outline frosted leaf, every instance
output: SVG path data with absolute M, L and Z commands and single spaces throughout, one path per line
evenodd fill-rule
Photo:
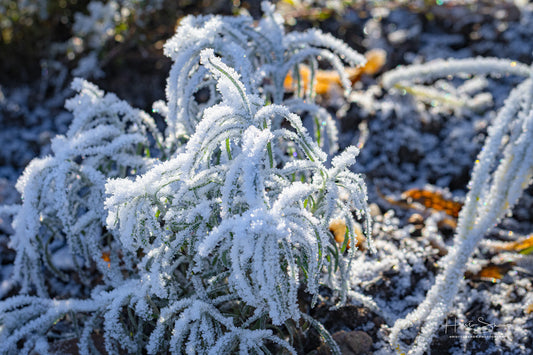
M 246 88 L 240 80 L 240 75 L 232 68 L 223 63 L 221 59 L 215 56 L 213 49 L 205 49 L 200 54 L 201 62 L 211 73 L 217 80 L 217 89 L 221 94 L 226 104 L 231 107 L 242 107 L 247 114 L 251 117 L 253 114 L 252 108 L 246 93 Z
M 531 75 L 531 70 L 527 65 L 506 59 L 477 57 L 479 58 L 457 59 L 440 59 L 423 64 L 397 68 L 384 74 L 382 79 L 383 85 L 387 88 L 391 88 L 396 84 L 402 81 L 411 81 L 415 79 L 426 81 L 441 77 L 445 77 L 449 75 L 468 74 L 488 74 L 507 73 L 515 75 L 527 77 Z
M 358 53 L 349 47 L 343 42 L 335 38 L 331 34 L 326 34 L 317 29 L 311 29 L 301 33 L 294 32 L 289 34 L 285 37 L 284 44 L 286 47 L 295 48 L 302 47 L 304 43 L 312 46 L 329 48 L 337 54 L 344 56 L 345 60 L 351 65 L 359 65 L 363 64 L 367 61 L 364 56 Z

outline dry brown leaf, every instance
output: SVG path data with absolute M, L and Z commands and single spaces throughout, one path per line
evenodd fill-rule
M 502 251 L 513 251 L 523 253 L 528 251 L 528 250 L 533 248 L 533 234 L 528 237 L 512 242 L 506 243 L 502 246 L 497 248 L 497 250 Z
M 446 218 L 446 217 L 441 220 L 437 222 L 437 227 L 440 229 L 447 227 L 453 230 L 457 227 L 457 220 L 453 218 Z
M 384 65 L 386 61 L 386 52 L 381 49 L 372 49 L 365 53 L 365 57 L 367 61 L 364 66 L 356 68 L 348 68 L 348 75 L 352 84 L 352 85 L 359 80 L 362 74 L 373 75 L 380 71 Z
M 372 49 L 365 53 L 365 55 L 367 62 L 364 67 L 364 73 L 369 75 L 373 75 L 379 72 L 386 62 L 386 52 L 382 49 Z
M 330 232 L 334 235 L 336 241 L 339 245 L 343 245 L 347 230 L 346 225 L 344 220 L 340 219 L 335 219 L 330 223 L 329 228 Z M 356 242 L 356 247 L 360 250 L 365 250 L 365 246 L 366 239 L 359 225 L 355 223 L 354 231 L 356 238 L 357 244 Z M 347 248 L 348 250 L 350 247 L 350 241 L 348 241 Z
M 512 269 L 515 263 L 511 262 L 508 262 L 503 264 L 497 265 L 492 263 L 482 268 L 477 274 L 473 275 L 469 274 L 465 274 L 465 276 L 470 278 L 474 280 L 488 281 L 493 283 L 503 278 L 504 275 Z
M 501 267 L 496 265 L 489 265 L 481 270 L 476 276 L 480 279 L 485 280 L 498 280 L 502 278 L 503 276 L 503 271 Z
M 438 192 L 415 188 L 404 192 L 402 195 L 402 198 L 408 201 L 416 202 L 422 204 L 424 207 L 433 209 L 439 211 L 443 211 L 450 216 L 457 218 L 461 209 L 463 205 L 461 202 L 456 201 L 444 198 L 442 194 Z
M 108 263 L 107 265 L 109 269 L 110 267 L 110 253 L 108 252 L 102 252 L 102 256 L 101 257 L 104 261 Z
M 456 219 L 463 205 L 461 202 L 456 201 L 445 198 L 440 192 L 415 188 L 403 192 L 401 196 L 402 200 L 398 201 L 388 196 L 384 195 L 377 189 L 378 195 L 390 204 L 404 208 L 410 208 L 420 210 L 420 208 L 417 204 L 421 205 L 426 209 L 430 208 L 439 211 L 443 211 L 450 216 Z M 442 222 L 448 226 L 454 228 L 456 227 L 456 222 L 450 219 Z
M 359 80 L 362 74 L 372 75 L 378 72 L 386 62 L 386 51 L 379 49 L 374 49 L 369 51 L 365 55 L 367 61 L 364 66 L 347 69 L 347 73 L 352 85 Z M 327 94 L 332 87 L 341 87 L 341 81 L 338 72 L 333 70 L 318 70 L 315 74 L 316 78 L 315 87 L 315 92 L 320 95 Z M 309 84 L 311 74 L 310 67 L 301 64 L 299 71 L 302 82 L 302 87 L 306 88 Z M 295 91 L 297 83 L 290 72 L 284 80 L 284 87 L 286 91 Z

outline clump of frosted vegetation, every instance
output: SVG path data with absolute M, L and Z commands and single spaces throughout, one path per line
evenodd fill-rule
M 15 186 L 23 196 L 23 202 L 15 216 L 13 226 L 15 232 L 11 245 L 17 252 L 13 277 L 21 283 L 21 293 L 28 293 L 33 290 L 40 296 L 47 296 L 50 280 L 68 282 L 69 278 L 55 265 L 51 257 L 50 248 L 56 249 L 64 243 L 69 247 L 71 262 L 80 278 L 80 283 L 91 286 L 89 274 L 95 266 L 109 284 L 118 285 L 124 280 L 122 274 L 132 270 L 136 260 L 126 255 L 122 256 L 123 265 L 119 265 L 118 251 L 120 250 L 109 231 L 105 230 L 106 212 L 103 207 L 106 179 L 116 177 L 126 177 L 131 170 L 142 174 L 151 164 L 141 153 L 148 144 L 147 136 L 151 131 L 157 139 L 154 120 L 146 113 L 132 108 L 112 94 L 104 95 L 102 91 L 90 83 L 77 79 L 72 86 L 79 94 L 66 102 L 67 109 L 71 110 L 75 118 L 65 136 L 58 136 L 52 142 L 53 156 L 32 160 Z M 111 259 L 112 268 L 102 258 L 103 252 Z M 41 266 L 47 271 L 42 273 Z
M 284 92 L 283 81 L 291 69 L 296 74 L 303 63 L 316 72 L 319 56 L 338 70 L 348 91 L 350 85 L 344 73 L 344 63 L 353 66 L 363 63 L 363 57 L 332 37 L 315 30 L 285 35 L 280 18 L 271 5 L 264 3 L 265 16 L 256 26 L 250 17 L 186 17 L 175 35 L 165 46 L 165 52 L 174 62 L 167 84 L 167 101 L 155 103 L 154 109 L 166 118 L 167 130 L 161 134 L 150 116 L 79 78 L 72 86 L 79 93 L 65 105 L 75 116 L 67 135 L 54 138 L 51 156 L 32 161 L 16 185 L 24 200 L 21 206 L 4 206 L 0 212 L 14 215 L 11 245 L 17 252 L 13 280 L 20 285 L 19 294 L 0 302 L 0 353 L 47 353 L 51 339 L 77 339 L 81 354 L 96 353 L 95 342 L 103 342 L 107 353 L 190 353 L 265 352 L 284 349 L 295 354 L 288 335 L 302 319 L 315 326 L 336 353 L 338 348 L 324 328 L 298 307 L 298 293 L 301 289 L 317 298 L 319 285 L 327 283 L 344 301 L 350 262 L 357 252 L 354 231 L 357 217 L 371 230 L 363 178 L 347 169 L 354 164 L 358 149 L 352 146 L 329 161 L 328 154 L 336 150 L 336 127 L 327 112 L 314 103 L 313 78 L 306 88 L 301 80 L 291 97 Z M 347 238 L 338 246 L 328 228 L 332 219 L 344 219 Z M 62 248 L 66 251 L 61 264 L 52 256 Z M 307 131 L 298 112 L 309 118 Z

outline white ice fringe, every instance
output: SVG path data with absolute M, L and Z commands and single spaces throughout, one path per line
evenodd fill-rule
M 297 292 L 301 283 L 305 283 L 310 293 L 318 293 L 318 282 L 332 238 L 327 229 L 331 215 L 341 213 L 353 224 L 351 212 L 354 208 L 370 222 L 366 204 L 366 190 L 359 176 L 347 171 L 347 167 L 355 162 L 356 148 L 351 148 L 333 161 L 333 168 L 327 169 L 322 165 L 325 155 L 307 133 L 299 117 L 280 105 L 248 105 L 259 100 L 233 70 L 209 49 L 201 52 L 202 61 L 216 79 L 222 102 L 203 111 L 204 115 L 182 153 L 134 180 L 114 180 L 107 184 L 109 216 L 108 224 L 119 232 L 121 240 L 132 250 L 139 247 L 153 249 L 145 256 L 141 269 L 150 268 L 150 277 L 145 278 L 149 293 L 165 296 L 161 287 L 172 280 L 166 265 L 170 265 L 180 249 L 195 257 L 188 261 L 192 272 L 200 276 L 218 268 L 227 278 L 227 286 L 232 294 L 260 314 L 267 314 L 273 324 L 281 325 L 289 319 L 298 320 Z M 174 352 L 200 342 L 206 350 L 211 345 L 192 336 L 204 328 L 191 328 L 188 338 L 176 330 L 182 327 L 177 319 L 171 347 Z M 274 168 L 273 164 L 283 155 L 287 140 L 297 143 L 301 150 L 301 159 L 290 159 L 290 169 Z M 274 121 L 286 121 L 294 130 L 280 136 L 270 130 Z M 336 182 L 340 180 L 352 199 L 346 202 L 339 201 Z M 216 344 L 215 349 L 242 333 L 244 328 L 235 332 L 223 334 Z M 198 296 L 209 299 L 209 290 L 201 282 L 193 281 Z M 291 176 L 304 173 L 311 183 L 293 182 Z M 208 206 L 217 206 L 206 212 L 197 211 L 198 200 Z M 157 349 L 157 342 L 152 339 L 150 349 Z M 168 279 L 156 279 L 155 275 L 169 275 Z M 300 267 L 305 267 L 307 277 L 301 276 Z M 139 229 L 138 220 L 145 221 Z
M 382 78 L 382 83 L 385 88 L 390 89 L 396 84 L 403 81 L 410 82 L 415 80 L 428 81 L 450 75 L 455 76 L 459 74 L 472 75 L 489 75 L 508 74 L 526 77 L 531 76 L 531 70 L 528 65 L 518 62 L 505 59 L 477 57 L 478 58 L 458 59 L 439 59 L 423 64 L 407 66 L 401 66 L 384 74 Z

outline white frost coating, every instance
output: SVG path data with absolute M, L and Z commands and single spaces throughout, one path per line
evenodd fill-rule
M 509 73 L 509 74 L 527 77 L 531 76 L 531 70 L 529 66 L 522 63 L 506 59 L 477 57 L 479 58 L 457 59 L 439 59 L 423 64 L 396 68 L 384 74 L 382 78 L 382 82 L 385 88 L 390 89 L 396 84 L 402 81 L 410 82 L 414 80 L 430 81 L 430 80 L 451 75 L 463 74 L 478 75 L 492 75 Z
M 330 49 L 337 54 L 344 56 L 344 59 L 351 65 L 362 65 L 366 63 L 366 60 L 364 56 L 350 48 L 342 41 L 334 37 L 330 34 L 326 34 L 319 30 L 314 28 L 302 33 L 294 32 L 287 35 L 284 40 L 284 46 L 291 48 L 301 48 L 307 45 L 326 48 Z
M 267 314 L 273 324 L 281 325 L 289 319 L 298 320 L 297 291 L 301 283 L 305 283 L 310 292 L 317 293 L 321 266 L 325 264 L 331 237 L 327 229 L 328 214 L 341 213 L 351 220 L 351 209 L 367 202 L 360 177 L 346 170 L 358 152 L 351 148 L 328 170 L 322 165 L 325 155 L 307 133 L 299 117 L 280 105 L 269 105 L 258 110 L 247 103 L 256 100 L 234 70 L 225 64 L 210 51 L 204 51 L 202 59 L 218 82 L 217 88 L 222 94 L 220 103 L 204 110 L 204 117 L 185 146 L 183 153 L 134 180 L 112 180 L 107 184 L 109 214 L 108 223 L 119 231 L 121 240 L 132 250 L 140 247 L 152 249 L 143 259 L 141 269 L 150 268 L 150 277 L 142 277 L 150 293 L 167 298 L 163 291 L 175 282 L 167 268 L 183 249 L 193 258 L 186 262 L 194 275 L 202 275 L 219 269 L 227 278 L 216 278 L 232 295 L 254 309 L 257 314 Z M 208 321 L 202 317 L 190 318 L 188 308 L 181 313 L 176 310 L 164 320 L 156 329 L 149 346 L 150 352 L 158 352 L 162 335 L 173 328 L 170 346 L 171 351 L 187 351 L 191 346 L 217 349 L 228 341 L 237 342 L 249 350 L 244 339 L 235 339 L 233 335 L 242 333 L 242 329 L 232 335 L 223 332 L 215 320 Z M 271 167 L 271 163 L 283 160 L 286 137 L 298 143 L 304 153 L 300 159 L 287 159 L 290 168 Z M 338 196 L 334 185 L 339 178 L 357 202 L 345 204 L 333 196 Z M 277 138 L 271 130 L 274 120 L 279 124 L 285 120 L 295 131 Z M 216 337 L 211 344 L 200 338 L 208 324 L 212 324 Z M 194 277 L 193 284 L 199 297 L 209 298 L 208 289 Z M 291 182 L 292 174 L 304 174 L 310 183 Z M 200 213 L 197 206 L 199 201 L 212 209 Z M 300 274 L 300 263 L 305 261 L 306 277 Z M 281 184 L 271 184 L 272 179 L 282 179 Z
M 50 253 L 49 244 L 67 245 L 76 272 L 80 275 L 80 284 L 87 283 L 87 270 L 93 263 L 107 285 L 123 284 L 124 276 L 121 271 L 132 267 L 136 262 L 134 257 L 123 255 L 123 263 L 119 266 L 117 241 L 102 228 L 105 220 L 104 199 L 104 187 L 107 177 L 125 176 L 129 169 L 143 170 L 152 165 L 151 161 L 137 154 L 138 147 L 147 144 L 146 133 L 155 125 L 147 115 L 130 107 L 127 103 L 120 101 L 113 95 L 106 95 L 95 86 L 77 78 L 72 87 L 80 93 L 66 103 L 66 107 L 73 112 L 74 119 L 66 136 L 55 137 L 52 142 L 52 156 L 32 161 L 16 185 L 24 200 L 14 218 L 13 225 L 15 233 L 11 238 L 11 247 L 17 251 L 13 276 L 21 285 L 20 295 L 35 290 L 40 297 L 47 298 L 50 278 L 57 284 L 64 284 L 69 280 Z M 52 317 L 60 316 L 60 311 L 42 317 L 44 324 Z M 41 270 L 44 266 L 51 275 L 47 280 Z M 115 245 L 114 250 L 103 249 L 105 239 L 110 247 Z M 109 262 L 102 260 L 103 253 L 109 253 Z M 20 317 L 18 310 L 13 310 L 13 317 Z M 10 331 L 4 328 L 6 334 Z
M 478 59 L 441 61 L 395 71 L 383 80 L 389 87 L 411 75 L 416 78 L 428 79 L 450 74 L 461 73 L 483 74 L 494 71 L 507 72 L 527 77 L 523 82 L 513 89 L 488 131 L 488 136 L 474 166 L 465 203 L 460 213 L 453 249 L 442 259 L 443 270 L 421 304 L 403 319 L 399 319 L 392 328 L 389 341 L 394 348 L 398 345 L 401 331 L 422 324 L 414 343 L 409 350 L 409 354 L 421 354 L 427 350 L 437 329 L 446 315 L 458 291 L 460 281 L 463 277 L 468 260 L 474 251 L 478 243 L 490 228 L 497 223 L 518 200 L 522 192 L 530 183 L 533 176 L 533 101 L 533 81 L 531 77 L 532 69 L 524 64 L 502 60 L 476 58 Z
M 93 261 L 109 282 L 117 284 L 123 278 L 118 268 L 111 269 L 101 258 L 103 252 L 98 247 L 103 239 L 102 224 L 106 217 L 103 208 L 103 194 L 106 177 L 122 176 L 128 168 L 141 170 L 150 165 L 149 161 L 136 154 L 139 145 L 146 144 L 144 124 L 146 117 L 112 95 L 104 95 L 97 87 L 77 78 L 72 87 L 80 92 L 76 97 L 69 100 L 65 106 L 73 112 L 74 119 L 66 137 L 60 136 L 53 139 L 52 148 L 54 156 L 32 162 L 16 185 L 23 198 L 22 211 L 15 216 L 13 224 L 15 231 L 12 244 L 17 253 L 14 272 L 14 276 L 21 284 L 23 292 L 28 292 L 34 286 L 41 297 L 46 295 L 44 280 L 37 271 L 43 264 L 60 279 L 66 281 L 65 275 L 54 266 L 48 250 L 48 244 L 55 240 L 60 241 L 65 238 L 71 252 L 80 256 L 84 263 L 75 267 L 80 271 Z
M 228 106 L 233 107 L 243 106 L 247 114 L 251 117 L 253 113 L 252 111 L 251 102 L 248 101 L 248 96 L 246 93 L 246 89 L 240 79 L 240 75 L 233 69 L 224 64 L 221 59 L 215 56 L 212 48 L 203 50 L 200 54 L 200 63 L 204 65 L 210 71 L 217 81 L 217 90 L 221 93 L 223 100 L 227 102 Z

